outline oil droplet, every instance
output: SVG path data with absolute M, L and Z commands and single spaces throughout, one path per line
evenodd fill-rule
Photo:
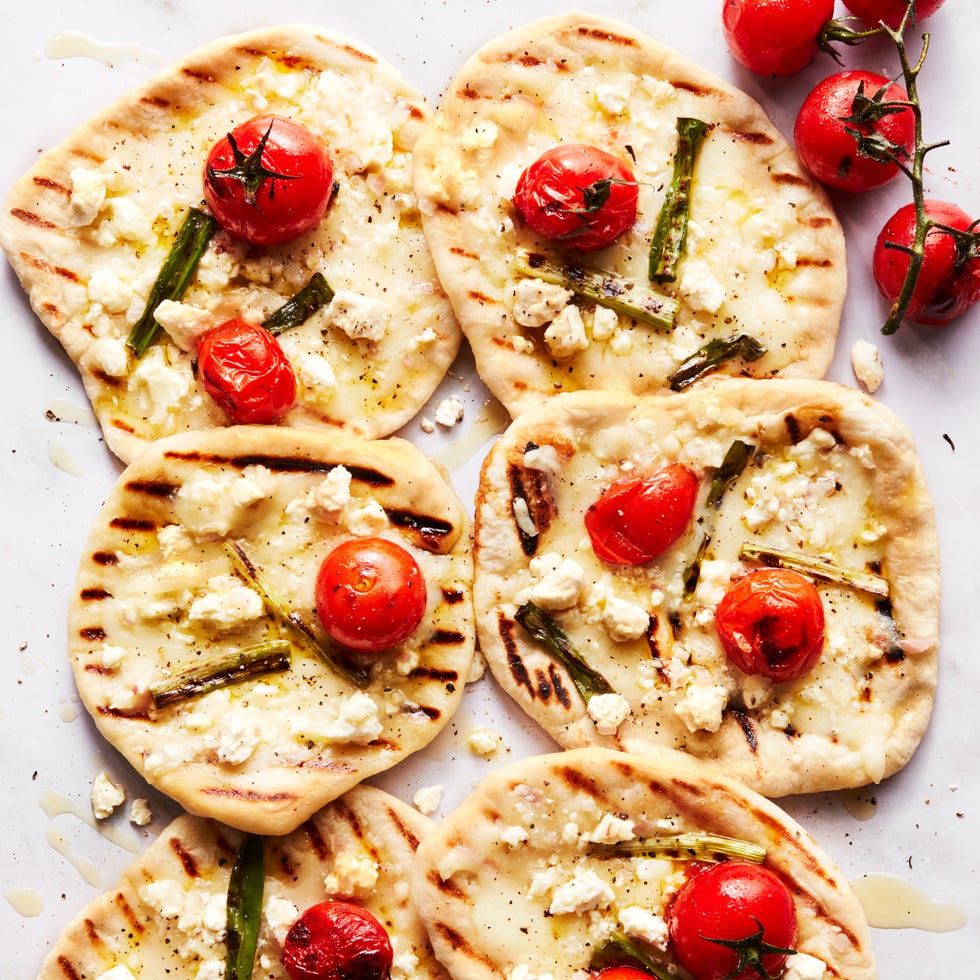
M 95 888 L 102 888 L 101 876 L 95 864 L 83 858 L 78 857 L 72 853 L 69 842 L 57 829 L 52 827 L 46 833 L 46 839 L 50 846 L 72 864 L 85 882 Z
M 78 477 L 82 475 L 82 469 L 79 465 L 65 448 L 56 444 L 49 444 L 48 449 L 48 456 L 49 460 L 54 466 L 70 475 Z
M 165 62 L 162 56 L 140 45 L 102 43 L 83 33 L 75 31 L 68 31 L 54 35 L 48 41 L 44 50 L 44 55 L 51 60 L 62 60 L 72 58 L 88 58 L 99 62 L 110 68 L 115 68 L 130 64 L 156 69 L 162 67 Z
M 43 811 L 52 820 L 60 815 L 69 814 L 96 830 L 103 837 L 120 848 L 133 853 L 139 853 L 144 845 L 141 841 L 127 834 L 122 833 L 109 823 L 97 821 L 91 811 L 78 806 L 66 798 L 54 792 L 46 791 L 38 799 Z
M 873 795 L 869 795 L 867 788 L 841 791 L 839 798 L 844 808 L 850 816 L 859 821 L 865 821 L 874 817 L 877 811 L 877 800 Z
M 850 882 L 871 926 L 886 929 L 911 928 L 934 932 L 946 932 L 961 929 L 967 920 L 965 910 L 955 903 L 939 901 L 930 898 L 910 883 L 899 877 L 886 874 L 867 874 Z
M 461 468 L 494 436 L 504 431 L 510 421 L 510 417 L 505 408 L 496 400 L 490 400 L 482 407 L 468 430 L 449 445 L 431 454 L 431 458 L 451 471 L 455 471 Z
M 23 917 L 31 918 L 39 915 L 43 910 L 43 898 L 40 892 L 31 888 L 10 888 L 4 891 L 4 896 L 15 911 Z
M 60 710 L 60 717 L 63 722 L 70 723 L 78 719 L 79 713 L 78 705 L 72 704 L 64 704 Z
M 93 428 L 98 426 L 97 419 L 89 406 L 80 406 L 66 399 L 58 398 L 51 398 L 45 406 L 44 415 L 50 421 L 82 425 Z

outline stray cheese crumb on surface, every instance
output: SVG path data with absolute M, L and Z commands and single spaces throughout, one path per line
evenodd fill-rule
M 133 800 L 130 808 L 129 819 L 135 826 L 143 827 L 148 825 L 152 822 L 153 816 L 152 811 L 147 800 L 143 798 L 137 798 Z
M 107 820 L 125 800 L 125 792 L 123 788 L 114 783 L 105 772 L 100 772 L 94 779 L 91 791 L 91 806 L 93 814 L 97 820 Z
M 854 375 L 870 394 L 876 392 L 884 380 L 884 370 L 880 359 L 878 347 L 868 341 L 860 340 L 853 345 L 851 352 L 851 362 Z
M 455 426 L 461 421 L 464 415 L 464 406 L 460 399 L 456 396 L 451 396 L 444 399 L 436 406 L 435 413 L 435 420 L 438 425 L 448 428 Z
M 413 795 L 413 804 L 423 815 L 430 815 L 436 811 L 441 803 L 444 789 L 444 785 L 433 785 L 421 788 Z
M 480 726 L 473 729 L 468 736 L 468 744 L 471 752 L 476 755 L 488 758 L 496 754 L 502 743 L 501 735 L 487 726 Z

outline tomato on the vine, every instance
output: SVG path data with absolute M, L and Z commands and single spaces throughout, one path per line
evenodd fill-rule
M 794 136 L 797 153 L 811 174 L 824 184 L 841 190 L 860 191 L 882 186 L 899 174 L 899 164 L 893 159 L 878 159 L 861 150 L 864 143 L 868 148 L 878 147 L 888 156 L 893 154 L 904 162 L 910 160 L 915 138 L 915 118 L 911 107 L 887 112 L 876 107 L 891 103 L 904 103 L 909 100 L 905 89 L 883 76 L 864 70 L 846 70 L 830 76 L 816 85 L 803 102 L 796 119 Z M 863 116 L 870 117 L 867 121 L 859 121 Z
M 325 149 L 306 127 L 280 116 L 264 115 L 248 120 L 217 142 L 208 155 L 204 172 L 204 197 L 217 222 L 231 235 L 256 245 L 275 245 L 291 240 L 315 227 L 326 212 L 334 191 L 333 166 Z
M 715 626 L 722 646 L 730 661 L 744 673 L 760 675 L 778 683 L 793 680 L 809 671 L 820 657 L 825 642 L 825 617 L 820 594 L 809 579 L 795 571 L 778 568 L 762 568 L 750 572 L 737 580 L 725 594 L 715 610 Z
M 420 623 L 426 609 L 427 595 L 424 577 L 414 557 L 404 548 L 394 542 L 378 537 L 351 538 L 332 550 L 323 561 L 315 583 L 315 598 L 317 613 L 326 632 L 336 641 L 353 650 L 365 653 L 378 653 L 406 639 Z
M 607 246 L 636 222 L 638 189 L 631 167 L 618 157 L 597 147 L 583 144 L 562 144 L 547 151 L 522 173 L 517 184 L 513 202 L 524 223 L 538 236 L 582 252 L 590 252 Z
M 662 553 L 681 536 L 690 521 L 698 493 L 698 477 L 681 463 L 670 463 L 646 479 L 615 482 L 588 510 L 584 520 L 594 551 L 600 559 L 621 564 L 634 565 L 643 563 Z
M 218 403 L 232 424 L 275 424 L 283 419 L 294 403 L 296 392 L 296 379 L 291 364 L 274 337 L 262 327 L 240 318 L 233 318 L 207 331 L 197 343 L 198 375 L 203 388 Z
M 978 241 L 974 239 L 974 254 L 965 258 L 959 255 L 953 236 L 939 228 L 933 228 L 926 234 L 923 260 L 906 314 L 909 319 L 925 324 L 942 325 L 957 317 L 980 301 L 980 254 L 976 253 Z M 916 226 L 915 204 L 908 204 L 897 211 L 886 223 L 875 244 L 873 259 L 873 276 L 880 292 L 890 303 L 894 303 L 900 294 L 910 259 L 907 249 L 913 245 Z M 924 203 L 926 215 L 930 220 L 966 233 L 978 234 L 978 226 L 962 209 L 948 202 L 926 199 Z
M 386 980 L 393 961 L 393 949 L 387 932 L 375 916 L 361 906 L 341 901 L 324 901 L 305 910 L 290 928 L 283 943 L 283 966 L 290 980 L 348 980 L 355 977 L 359 980 Z
M 817 40 L 823 25 L 833 17 L 834 0 L 725 0 L 723 11 L 723 30 L 726 41 L 735 59 L 751 71 L 770 76 L 791 74 L 803 68 L 813 60 L 818 50 Z
M 854 15 L 860 17 L 871 25 L 875 25 L 882 21 L 894 29 L 898 27 L 907 9 L 907 0 L 844 0 L 844 5 Z M 946 0 L 915 0 L 913 16 L 916 23 L 933 14 Z

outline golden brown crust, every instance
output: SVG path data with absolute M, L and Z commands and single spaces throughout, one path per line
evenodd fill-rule
M 768 796 L 857 786 L 881 780 L 904 766 L 918 745 L 931 713 L 937 673 L 940 560 L 933 508 L 909 431 L 889 410 L 851 389 L 826 382 L 728 380 L 678 395 L 646 398 L 619 393 L 577 393 L 554 398 L 546 407 L 520 417 L 494 446 L 483 467 L 476 507 L 475 603 L 481 648 L 501 686 L 565 748 L 599 744 L 640 753 L 652 744 L 672 746 L 720 763 L 733 775 Z M 801 680 L 776 685 L 744 675 L 726 661 L 714 632 L 713 609 L 732 581 L 753 565 L 738 558 L 745 542 L 827 558 L 846 569 L 880 571 L 889 584 L 888 600 L 828 582 L 817 582 L 827 613 L 827 641 L 819 664 Z M 694 523 L 667 552 L 640 567 L 617 566 L 595 558 L 582 522 L 586 510 L 614 480 L 644 477 L 674 459 L 694 469 L 701 487 Z M 549 579 L 554 556 L 572 559 L 582 580 L 572 601 L 551 613 L 586 657 L 629 703 L 632 713 L 613 734 L 600 734 L 564 670 L 514 622 L 515 609 Z M 516 473 L 527 471 L 527 447 L 555 447 L 546 483 L 552 501 L 548 521 L 532 541 L 523 538 L 513 513 Z M 712 516 L 703 509 L 708 486 L 729 445 L 737 439 L 757 447 L 755 457 Z M 711 537 L 696 591 L 686 596 L 682 581 L 704 533 Z M 644 635 L 614 636 L 620 602 L 627 614 L 650 616 Z
M 334 289 L 356 292 L 386 302 L 392 323 L 381 341 L 353 340 L 318 314 L 279 338 L 295 367 L 312 357 L 310 370 L 299 369 L 298 401 L 283 423 L 378 438 L 407 423 L 431 394 L 456 354 L 461 335 L 429 257 L 411 187 L 411 151 L 418 133 L 431 112 L 420 94 L 372 50 L 349 38 L 310 26 L 286 25 L 220 39 L 194 52 L 78 128 L 65 142 L 44 154 L 12 190 L 0 217 L 0 241 L 38 316 L 77 365 L 111 449 L 127 463 L 151 440 L 175 432 L 227 424 L 221 410 L 202 392 L 193 369 L 193 354 L 176 346 L 164 331 L 156 346 L 164 357 L 153 373 L 172 368 L 169 387 L 141 378 L 135 359 L 118 348 L 143 309 L 146 296 L 188 207 L 202 205 L 202 171 L 208 150 L 223 135 L 256 114 L 275 113 L 303 122 L 329 149 L 339 187 L 329 211 L 316 230 L 282 246 L 250 250 L 219 232 L 183 300 L 218 322 L 238 314 L 259 322 L 297 292 L 315 270 L 323 273 Z M 94 178 L 103 185 L 104 202 L 84 205 L 82 181 Z M 96 341 L 109 338 L 125 367 L 109 369 Z M 336 377 L 334 388 L 320 376 L 329 368 Z
M 640 393 L 665 390 L 667 376 L 708 339 L 745 332 L 755 335 L 770 351 L 761 361 L 729 363 L 724 372 L 752 376 L 822 377 L 832 356 L 846 284 L 843 234 L 826 194 L 804 171 L 791 148 L 751 98 L 623 22 L 576 11 L 537 21 L 487 43 L 460 70 L 415 149 L 415 182 L 426 232 L 442 280 L 474 351 L 480 375 L 513 416 L 559 391 L 618 388 Z M 664 289 L 682 299 L 677 328 L 667 333 L 622 317 L 617 332 L 593 330 L 589 301 L 580 301 L 589 344 L 567 356 L 555 351 L 539 328 L 523 328 L 515 317 L 513 254 L 518 245 L 556 252 L 522 228 L 510 202 L 519 174 L 545 150 L 559 143 L 591 143 L 618 155 L 633 166 L 640 186 L 640 212 L 636 225 L 610 247 L 580 260 L 647 284 L 647 257 L 652 234 L 670 176 L 676 139 L 674 119 L 687 114 L 712 124 L 695 171 L 687 259 L 681 264 L 678 282 Z
M 427 744 L 447 722 L 459 702 L 473 652 L 470 524 L 443 474 L 406 441 L 370 441 L 285 428 L 235 427 L 170 437 L 149 447 L 121 476 L 94 525 L 82 559 L 68 620 L 68 647 L 80 695 L 102 732 L 151 783 L 192 811 L 256 833 L 287 833 L 327 801 Z M 148 687 L 204 659 L 278 638 L 290 639 L 234 569 L 223 545 L 237 541 L 280 599 L 323 638 L 314 607 L 314 583 L 322 560 L 342 540 L 376 533 L 402 544 L 418 562 L 427 583 L 427 608 L 421 623 L 408 639 L 375 659 L 367 687 L 361 690 L 293 643 L 291 668 L 169 707 L 154 709 Z M 350 474 L 350 499 L 310 501 L 333 477 Z

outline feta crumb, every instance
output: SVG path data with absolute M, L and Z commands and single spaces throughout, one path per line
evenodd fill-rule
M 413 342 L 418 349 L 438 341 L 438 336 L 434 329 L 427 327 L 413 338 Z
M 382 339 L 390 322 L 391 310 L 383 301 L 364 296 L 353 291 L 337 290 L 324 312 L 327 324 L 341 330 L 352 340 L 378 341 Z
M 587 710 L 589 715 L 595 723 L 598 733 L 605 735 L 614 735 L 620 726 L 631 714 L 629 702 L 619 693 L 596 694 L 588 700 Z
M 489 758 L 498 751 L 502 743 L 501 735 L 487 726 L 478 726 L 469 733 L 467 741 L 470 751 L 476 755 Z
M 408 978 L 416 978 L 419 974 L 419 957 L 410 949 L 398 952 L 396 952 L 392 959 L 391 974 L 393 980 L 408 980 Z
M 303 502 L 307 510 L 317 519 L 330 523 L 339 523 L 351 499 L 350 489 L 352 477 L 351 473 L 345 466 L 337 466 L 330 470 L 322 481 L 309 491 Z
M 553 915 L 573 913 L 580 914 L 598 908 L 608 906 L 615 898 L 614 890 L 591 869 L 578 870 L 574 876 L 556 889 L 553 894 L 549 912 Z
M 125 790 L 113 782 L 105 772 L 100 772 L 94 779 L 91 790 L 91 808 L 96 819 L 101 821 L 109 818 L 125 800 Z
M 71 194 L 69 206 L 69 222 L 72 226 L 79 227 L 91 224 L 98 215 L 105 201 L 107 190 L 105 176 L 100 170 L 78 167 L 70 170 Z
M 221 731 L 216 748 L 216 754 L 219 761 L 232 766 L 242 765 L 253 755 L 260 741 L 260 735 L 257 727 L 248 724 L 241 713 L 231 713 L 222 718 Z
M 196 472 L 182 485 L 175 498 L 175 514 L 186 529 L 195 534 L 227 534 L 245 515 L 247 508 L 269 496 L 275 485 L 275 478 L 264 466 L 245 467 L 241 474 L 225 473 L 211 474 L 205 471 Z
M 568 303 L 575 293 L 563 287 L 531 278 L 522 278 L 515 283 L 514 294 L 513 316 L 519 325 L 530 327 L 539 327 L 553 320 Z
M 499 136 L 499 130 L 496 124 L 490 120 L 472 126 L 460 135 L 459 144 L 464 151 L 471 152 L 492 147 Z
M 625 600 L 610 593 L 605 599 L 602 608 L 602 622 L 613 641 L 624 642 L 640 638 L 645 635 L 650 626 L 650 614 L 636 603 Z
M 591 842 L 609 844 L 632 840 L 635 836 L 634 829 L 635 825 L 633 820 L 619 817 L 611 813 L 605 812 L 597 825 L 588 837 Z
M 119 665 L 128 652 L 126 648 L 107 644 L 104 643 L 94 654 L 94 658 L 103 668 L 111 670 Z
M 510 825 L 502 828 L 499 835 L 502 842 L 510 846 L 517 846 L 525 842 L 529 839 L 528 831 L 523 827 L 519 825 Z
M 420 428 L 427 434 L 435 431 L 435 426 L 432 420 L 427 417 L 423 416 L 420 421 Z
M 692 682 L 677 703 L 675 709 L 677 714 L 692 733 L 700 731 L 716 732 L 721 726 L 724 710 L 728 702 L 728 691 L 723 686 L 709 682 L 705 683 Z
M 149 422 L 155 426 L 164 422 L 172 410 L 176 410 L 190 392 L 192 383 L 190 371 L 184 373 L 177 369 L 169 362 L 163 346 L 156 345 L 144 356 L 131 374 L 131 384 L 136 387 L 143 385 L 147 390 L 149 401 Z
M 136 980 L 135 975 L 130 971 L 128 967 L 122 964 L 118 964 L 107 971 L 99 974 L 96 980 Z
M 552 865 L 544 869 L 536 872 L 532 876 L 528 892 L 528 897 L 533 898 L 542 897 L 558 885 L 562 873 L 560 868 L 556 865 Z
M 367 855 L 350 850 L 342 850 L 334 856 L 333 870 L 324 876 L 324 887 L 329 894 L 350 897 L 362 897 L 370 893 L 377 883 L 381 869 L 377 862 Z
M 216 325 L 214 316 L 209 311 L 186 303 L 169 300 L 161 301 L 155 310 L 154 317 L 180 349 L 189 352 L 195 351 L 202 336 Z
M 548 973 L 534 974 L 526 964 L 519 964 L 511 970 L 507 977 L 507 980 L 554 980 L 553 974 Z
M 586 572 L 573 560 L 555 552 L 548 552 L 530 559 L 529 570 L 536 580 L 528 587 L 528 597 L 544 610 L 558 610 L 567 609 L 577 604 L 585 589 L 587 582 Z
M 425 815 L 430 815 L 438 809 L 441 803 L 444 790 L 444 785 L 434 785 L 423 787 L 416 791 L 413 797 L 413 804 L 419 811 Z
M 553 356 L 559 359 L 568 358 L 578 351 L 586 349 L 589 343 L 581 313 L 577 306 L 570 304 L 564 307 L 555 317 L 545 331 L 544 339 Z
M 234 575 L 211 576 L 206 585 L 206 592 L 192 602 L 188 612 L 188 620 L 211 628 L 228 629 L 241 626 L 261 618 L 266 613 L 263 598 L 253 589 L 245 585 Z
M 688 257 L 684 263 L 680 283 L 680 292 L 686 303 L 694 310 L 716 313 L 723 303 L 726 297 L 725 289 L 712 272 L 708 264 L 702 258 Z
M 384 729 L 378 718 L 378 706 L 368 694 L 358 691 L 342 702 L 336 719 L 333 724 L 328 726 L 325 732 L 326 738 L 331 741 L 350 742 L 357 744 L 367 744 L 374 740 Z
M 298 381 L 307 391 L 320 398 L 324 398 L 334 393 L 337 388 L 337 382 L 336 375 L 330 363 L 324 355 L 319 353 L 304 352 L 300 354 L 292 361 Z
M 263 915 L 270 930 L 278 943 L 282 945 L 289 930 L 299 916 L 299 909 L 289 900 L 277 895 L 270 895 L 263 904 Z
M 602 341 L 610 339 L 618 327 L 619 317 L 615 311 L 606 307 L 597 306 L 593 312 L 592 335 L 593 339 Z
M 821 960 L 807 954 L 797 953 L 787 958 L 785 964 L 786 971 L 783 975 L 783 980 L 823 980 L 826 974 L 826 964 Z
M 348 529 L 354 536 L 361 537 L 373 536 L 379 534 L 388 527 L 388 517 L 382 506 L 376 500 L 371 499 L 364 504 L 348 511 L 346 522 Z
M 111 378 L 120 378 L 125 376 L 129 369 L 129 353 L 125 344 L 119 339 L 112 337 L 101 337 L 93 342 L 84 355 L 86 362 L 90 369 L 101 372 Z
M 89 299 L 95 303 L 99 303 L 108 313 L 119 313 L 128 309 L 133 297 L 133 291 L 113 269 L 105 267 L 99 267 L 92 274 L 89 280 L 87 288 Z
M 620 909 L 618 913 L 619 922 L 626 934 L 639 939 L 660 950 L 667 950 L 669 935 L 667 923 L 662 917 L 639 905 L 629 905 Z
M 150 806 L 147 800 L 143 798 L 137 798 L 133 800 L 130 808 L 129 817 L 130 822 L 136 826 L 143 827 L 148 825 L 152 822 L 153 816 Z
M 562 466 L 561 458 L 553 445 L 534 446 L 524 452 L 523 464 L 526 468 L 536 470 L 551 476 L 556 476 L 561 472 Z
M 598 84 L 595 89 L 596 101 L 603 111 L 611 115 L 620 115 L 628 104 L 630 96 L 629 90 L 624 85 L 604 84 Z
M 195 975 L 194 980 L 224 980 L 225 974 L 225 961 L 212 957 L 201 962 Z
M 435 410 L 435 420 L 438 425 L 448 428 L 455 426 L 461 421 L 464 415 L 464 407 L 462 401 L 455 395 L 446 398 L 439 402 Z
M 881 362 L 878 348 L 873 344 L 864 340 L 859 340 L 853 346 L 851 352 L 851 361 L 852 369 L 856 378 L 870 394 L 876 392 L 884 380 L 884 370 Z

